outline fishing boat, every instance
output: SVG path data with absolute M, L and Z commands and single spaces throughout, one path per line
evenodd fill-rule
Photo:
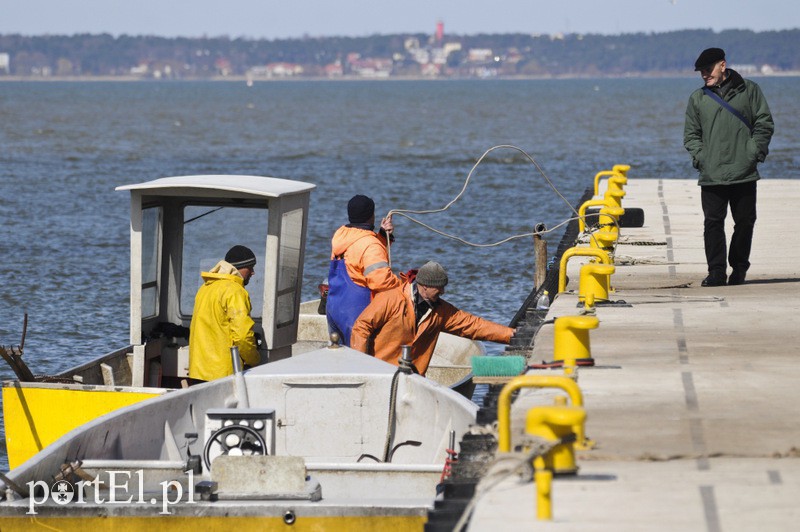
M 0 528 L 25 527 L 34 518 L 39 525 L 74 530 L 108 525 L 110 517 L 120 530 L 154 525 L 171 530 L 239 526 L 269 529 L 294 524 L 304 530 L 333 530 L 422 529 L 456 435 L 464 434 L 475 420 L 476 404 L 446 387 L 411 372 L 410 365 L 397 367 L 335 344 L 136 404 L 96 419 L 62 437 L 5 477 L 4 501 L 0 501 Z
M 188 333 L 195 294 L 201 281 L 199 272 L 209 270 L 232 244 L 243 243 L 257 254 L 256 276 L 249 283 L 256 334 L 263 340 L 260 349 L 262 363 L 271 363 L 329 345 L 325 316 L 318 313 L 318 301 L 300 303 L 305 244 L 309 215 L 309 200 L 314 184 L 269 177 L 234 175 L 172 176 L 117 188 L 130 193 L 130 343 L 97 357 L 82 356 L 89 361 L 55 375 L 35 375 L 27 368 L 19 349 L 2 351 L 19 378 L 3 382 L 3 405 L 9 465 L 14 469 L 66 433 L 114 410 L 177 390 L 188 384 Z M 429 378 L 469 393 L 470 357 L 484 352 L 481 344 L 442 333 L 432 362 Z

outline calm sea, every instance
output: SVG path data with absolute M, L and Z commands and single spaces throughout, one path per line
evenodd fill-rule
M 314 182 L 305 269 L 304 299 L 316 298 L 316 285 L 326 276 L 330 235 L 346 219 L 346 202 L 356 192 L 374 197 L 379 215 L 393 209 L 439 209 L 457 195 L 476 160 L 491 147 L 503 144 L 518 146 L 533 157 L 564 196 L 574 204 L 597 172 L 620 163 L 631 164 L 630 178 L 691 178 L 695 175 L 682 144 L 683 117 L 688 94 L 700 84 L 694 77 L 681 79 L 476 81 L 274 82 L 247 86 L 243 83 L 0 83 L 0 345 L 19 344 L 25 311 L 30 315 L 24 355 L 34 373 L 56 373 L 128 343 L 128 194 L 114 191 L 116 186 L 179 174 L 256 174 Z M 447 299 L 465 310 L 507 324 L 532 288 L 532 242 L 522 239 L 494 248 L 465 247 L 397 217 L 392 259 L 395 271 L 404 271 L 435 258 L 450 270 Z M 463 198 L 444 214 L 425 217 L 423 221 L 473 242 L 488 243 L 529 231 L 540 221 L 551 227 L 569 217 L 569 210 L 524 155 L 508 149 L 494 151 L 475 171 Z M 776 118 L 776 135 L 762 173 L 765 178 L 800 178 L 800 78 L 758 78 Z M 2 380 L 14 377 L 10 369 L 0 365 Z M 559 229 L 550 237 L 551 251 L 562 235 Z M 0 469 L 7 467 L 0 450 Z

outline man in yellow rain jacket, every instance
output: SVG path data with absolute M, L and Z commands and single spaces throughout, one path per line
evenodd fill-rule
M 400 359 L 402 345 L 411 345 L 412 364 L 420 375 L 425 375 L 431 360 L 440 331 L 462 337 L 508 344 L 514 333 L 514 329 L 478 317 L 457 308 L 439 297 L 445 290 L 448 280 L 447 272 L 440 264 L 430 261 L 417 271 L 415 280 L 400 287 L 378 294 L 357 319 L 352 330 L 351 347 L 396 365 Z
M 244 288 L 254 274 L 256 259 L 254 253 L 245 246 L 237 245 L 230 249 L 223 260 L 219 262 L 208 272 L 201 273 L 204 283 L 197 292 L 190 329 L 189 350 L 189 378 L 198 380 L 207 381 L 233 374 L 230 348 L 237 345 L 243 364 L 254 366 L 260 362 L 254 331 L 254 322 L 250 316 L 251 304 L 248 292 Z
M 329 290 L 327 298 L 326 311 L 330 331 L 338 333 L 343 344 L 349 345 L 352 326 L 358 316 L 370 302 L 375 294 L 400 286 L 400 281 L 392 272 L 389 262 L 387 243 L 392 237 L 393 227 L 391 216 L 382 220 L 380 233 L 374 233 L 375 216 L 373 199 L 363 195 L 355 195 L 348 203 L 348 218 L 350 223 L 339 228 L 332 237 L 332 252 L 328 278 Z

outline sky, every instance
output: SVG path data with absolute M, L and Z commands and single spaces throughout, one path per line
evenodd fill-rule
M 46 35 L 71 35 L 77 33 L 109 33 L 113 35 L 154 35 L 168 37 L 218 37 L 268 39 L 418 33 L 433 34 L 438 20 L 444 23 L 445 34 L 473 35 L 479 33 L 527 33 L 531 34 L 584 33 L 606 34 L 663 32 L 686 29 L 746 29 L 762 31 L 800 28 L 800 11 L 795 0 L 21 0 L 0 0 L 0 34 Z

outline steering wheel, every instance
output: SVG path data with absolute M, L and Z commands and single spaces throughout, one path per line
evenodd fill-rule
M 266 454 L 266 445 L 264 439 L 257 431 L 250 427 L 242 425 L 229 425 L 215 432 L 206 444 L 204 451 L 204 459 L 206 468 L 210 470 L 212 460 L 221 455 L 240 456 L 262 455 Z

